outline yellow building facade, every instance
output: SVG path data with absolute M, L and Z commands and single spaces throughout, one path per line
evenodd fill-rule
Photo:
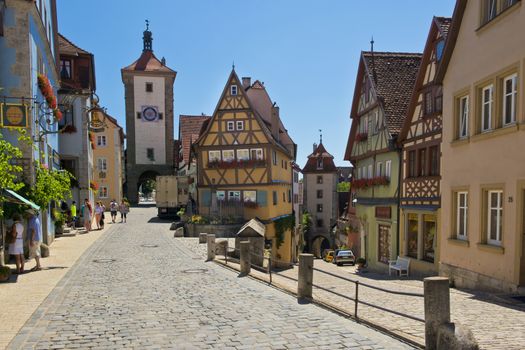
M 242 83 L 233 69 L 213 115 L 206 129 L 197 141 L 195 147 L 198 160 L 198 172 L 197 181 L 199 213 L 205 216 L 232 216 L 244 222 L 256 217 L 263 222 L 266 228 L 265 237 L 267 245 L 271 244 L 273 257 L 288 263 L 292 260 L 292 231 L 287 227 L 293 221 L 292 196 L 292 170 L 291 163 L 295 158 L 296 146 L 290 138 L 279 117 L 279 110 L 270 99 L 262 83 L 258 81 L 252 84 L 250 78 L 243 78 Z
M 99 188 L 95 191 L 95 202 L 101 201 L 109 211 L 109 203 L 114 199 L 119 203 L 123 198 L 122 187 L 124 178 L 123 165 L 123 152 L 124 134 L 122 129 L 114 118 L 106 114 L 105 117 L 105 128 L 103 132 L 92 133 L 94 181 Z

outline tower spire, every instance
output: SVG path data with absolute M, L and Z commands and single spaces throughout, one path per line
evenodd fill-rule
M 377 83 L 377 77 L 375 67 L 374 50 L 374 40 L 372 35 L 370 43 L 371 45 L 371 49 L 372 67 L 372 72 L 374 80 L 374 83 Z
M 153 38 L 152 37 L 152 33 L 149 29 L 149 20 L 146 19 L 145 21 L 146 25 L 146 29 L 143 33 L 143 50 L 144 52 L 149 51 L 153 51 L 152 48 L 152 42 Z

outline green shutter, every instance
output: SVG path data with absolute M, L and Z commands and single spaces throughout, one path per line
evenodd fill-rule
M 267 204 L 267 192 L 265 191 L 257 191 L 257 198 L 256 196 L 257 204 L 261 207 L 265 207 Z
M 210 207 L 211 205 L 211 193 L 209 189 L 201 189 L 201 201 L 202 201 L 201 205 L 204 206 Z

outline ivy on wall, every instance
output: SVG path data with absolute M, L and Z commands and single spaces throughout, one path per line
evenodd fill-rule
M 294 215 L 290 215 L 276 220 L 274 222 L 276 241 L 276 245 L 278 249 L 284 242 L 285 232 L 288 230 L 293 230 L 295 226 L 295 217 Z

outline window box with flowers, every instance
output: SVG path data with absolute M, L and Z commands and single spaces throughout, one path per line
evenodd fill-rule
M 358 133 L 355 138 L 357 142 L 366 141 L 368 138 L 368 133 L 366 132 L 361 132 L 363 133 Z
M 241 160 L 223 161 L 219 161 L 215 160 L 217 161 L 212 161 L 208 163 L 208 168 L 231 169 L 242 167 L 242 168 L 246 168 L 265 167 L 267 163 L 263 160 Z
M 61 130 L 62 133 L 76 133 L 77 131 L 76 127 L 73 125 L 65 125 Z
M 383 176 L 380 177 L 376 177 L 369 179 L 361 179 L 353 180 L 352 183 L 352 188 L 360 189 L 362 188 L 366 188 L 374 186 L 384 186 L 389 184 L 391 180 L 387 177 Z

